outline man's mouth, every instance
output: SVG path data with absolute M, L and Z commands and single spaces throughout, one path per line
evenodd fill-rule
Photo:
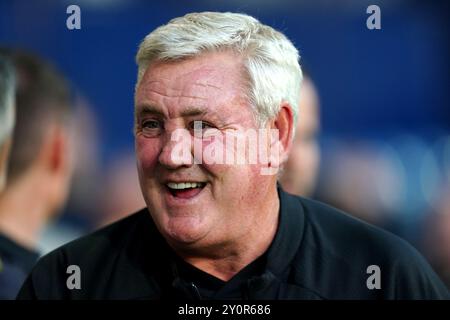
M 200 193 L 205 186 L 207 184 L 204 182 L 170 182 L 165 184 L 171 194 L 175 197 L 179 198 L 188 199 L 194 197 Z

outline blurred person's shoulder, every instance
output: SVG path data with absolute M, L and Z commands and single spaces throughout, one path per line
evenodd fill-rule
M 140 263 L 136 258 L 146 258 L 157 253 L 158 249 L 151 251 L 152 245 L 148 246 L 149 243 L 157 246 L 160 237 L 147 209 L 145 208 L 120 220 L 110 224 L 92 233 L 72 241 L 56 249 L 42 257 L 33 269 L 19 294 L 20 299 L 95 299 L 101 297 L 108 297 L 109 293 L 111 299 L 121 299 L 121 291 L 126 295 L 127 289 L 134 290 L 139 296 L 139 288 L 127 288 L 128 284 L 120 283 L 120 275 L 131 274 L 138 283 L 144 280 L 140 272 L 141 268 Z M 72 283 L 75 287 L 68 290 L 71 275 L 78 273 L 80 277 L 80 288 L 76 288 L 76 281 Z M 123 291 L 114 287 L 123 285 Z M 132 279 L 124 277 L 124 281 Z
M 365 222 L 327 204 L 314 200 L 296 196 L 292 196 L 299 204 L 304 214 L 304 232 L 301 247 L 298 251 L 294 265 L 298 266 L 296 274 L 298 280 L 302 285 L 309 286 L 325 299 L 423 299 L 450 298 L 448 291 L 428 263 L 414 247 L 399 237 L 378 227 Z
M 63 245 L 44 256 L 41 260 L 56 258 L 68 260 L 66 259 L 76 258 L 81 260 L 88 258 L 91 262 L 94 257 L 101 257 L 105 252 L 109 254 L 113 252 L 120 252 L 120 250 L 129 244 L 135 234 L 136 230 L 140 225 L 145 224 L 152 226 L 150 214 L 146 208 L 139 211 L 101 228 L 89 234 L 69 242 Z M 150 227 L 147 232 L 151 233 L 152 229 Z

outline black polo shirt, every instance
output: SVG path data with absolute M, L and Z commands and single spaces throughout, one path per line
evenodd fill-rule
M 276 235 L 268 250 L 259 258 L 226 283 L 187 264 L 177 257 L 157 230 L 146 208 L 122 220 L 63 246 L 40 259 L 27 279 L 19 294 L 18 299 L 159 299 L 182 300 L 215 299 L 443 299 L 449 299 L 449 292 L 422 256 L 406 242 L 391 234 L 347 215 L 322 203 L 291 195 L 279 189 L 280 207 L 279 223 Z M 79 266 L 80 288 L 68 289 L 67 279 L 75 274 L 66 272 L 71 265 Z

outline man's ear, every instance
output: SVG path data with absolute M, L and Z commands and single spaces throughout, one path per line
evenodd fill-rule
M 280 110 L 276 118 L 272 122 L 271 129 L 276 129 L 278 133 L 278 139 L 273 140 L 271 144 L 278 143 L 278 148 L 280 164 L 284 162 L 287 158 L 292 144 L 292 139 L 294 123 L 293 110 L 288 102 L 283 102 L 281 106 Z
M 269 139 L 268 148 L 267 168 L 262 168 L 261 174 L 266 175 L 276 175 L 281 168 L 282 164 L 287 160 L 292 143 L 293 127 L 294 123 L 292 110 L 288 102 L 283 102 L 279 112 L 275 118 L 271 120 L 266 128 L 271 130 L 267 134 Z
M 39 172 L 45 185 L 46 202 L 48 210 L 49 218 L 59 210 L 67 198 L 69 190 L 69 184 L 72 171 L 70 148 L 70 138 L 68 128 L 61 124 L 53 124 L 48 126 L 47 131 L 44 136 L 42 145 L 38 159 L 38 164 Z
M 49 171 L 50 174 L 57 174 L 67 170 L 69 164 L 68 143 L 69 138 L 66 130 L 60 125 L 51 125 L 44 136 L 42 146 L 40 158 L 41 162 L 45 169 Z

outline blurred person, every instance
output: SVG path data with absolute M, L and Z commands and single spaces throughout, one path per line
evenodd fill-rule
M 448 288 L 450 288 L 450 182 L 445 187 L 441 188 L 441 195 L 436 201 L 434 205 L 434 212 L 428 215 L 425 223 L 423 245 L 424 251 L 431 264 L 444 281 Z
M 92 105 L 88 98 L 78 93 L 75 100 L 76 109 L 73 116 L 73 150 L 76 150 L 76 162 L 74 162 L 73 175 L 69 197 L 65 209 L 64 214 L 59 221 L 71 226 L 84 234 L 93 230 L 98 213 L 101 206 L 99 199 L 104 195 L 103 187 L 104 168 L 101 163 L 100 154 L 102 149 L 99 123 L 95 112 L 96 106 Z
M 188 14 L 174 19 L 147 35 L 141 44 L 137 54 L 138 74 L 135 96 L 135 147 L 138 175 L 146 208 L 87 236 L 63 246 L 42 258 L 30 274 L 18 295 L 19 299 L 165 299 L 173 300 L 238 299 L 429 299 L 449 298 L 448 291 L 424 259 L 409 245 L 393 235 L 355 219 L 329 206 L 284 192 L 277 184 L 277 172 L 287 158 L 291 146 L 297 115 L 298 96 L 302 77 L 297 49 L 283 34 L 245 14 L 210 12 Z M 259 147 L 264 147 L 261 160 L 253 164 L 249 159 L 240 163 L 210 161 L 212 155 L 205 152 L 213 145 L 215 152 L 229 151 L 232 156 L 240 156 L 235 146 L 225 150 L 222 139 L 257 131 L 263 133 Z M 381 274 L 376 288 L 368 285 L 371 275 L 367 273 L 368 267 L 379 266 Z M 247 143 L 244 149 L 246 154 L 252 151 Z
M 398 197 L 402 190 L 402 180 L 401 171 L 394 167 L 391 160 L 377 148 L 367 141 L 338 142 L 329 148 L 331 150 L 324 161 L 323 180 L 319 195 L 320 199 L 341 209 L 362 220 L 380 227 L 386 228 L 389 224 L 391 216 L 395 214 L 392 210 L 393 205 L 388 204 Z
M 102 184 L 103 171 L 100 165 L 100 152 L 101 148 L 99 140 L 98 127 L 98 123 L 94 113 L 94 108 L 84 96 L 78 90 L 74 95 L 73 103 L 74 109 L 71 116 L 71 139 L 70 144 L 72 150 L 76 150 L 76 161 L 73 162 L 72 175 L 70 186 L 70 191 L 61 216 L 47 224 L 39 239 L 38 248 L 41 253 L 45 254 L 68 242 L 80 237 L 90 232 L 96 228 L 98 217 L 102 207 L 101 205 L 104 192 Z
M 127 216 L 131 213 L 136 211 L 146 206 L 140 190 L 139 180 L 136 170 L 136 161 L 134 153 L 124 151 L 116 156 L 110 165 L 106 168 L 105 176 L 106 186 L 102 192 L 101 199 L 101 214 L 94 223 L 98 227 L 102 227 Z
M 292 194 L 302 196 L 311 196 L 315 188 L 320 160 L 320 152 L 317 137 L 320 125 L 319 112 L 319 100 L 316 88 L 310 76 L 303 72 L 303 82 L 300 90 L 299 109 L 299 114 L 294 138 L 288 159 L 285 164 L 279 181 L 284 190 Z
M 14 65 L 17 80 L 16 101 L 16 125 L 14 129 L 8 172 L 8 179 L 6 187 L 0 198 L 0 228 L 1 254 L 5 272 L 0 273 L 0 296 L 5 299 L 15 298 L 19 289 L 38 257 L 36 247 L 41 231 L 49 220 L 53 218 L 63 205 L 68 191 L 71 169 L 69 146 L 69 130 L 70 98 L 68 86 L 63 77 L 51 66 L 37 57 L 30 54 L 8 49 L 0 49 L 0 53 L 10 58 Z
M 15 74 L 14 67 L 9 59 L 0 53 L 0 198 L 6 184 L 7 174 L 7 168 L 11 143 L 11 138 L 15 120 Z M 14 270 L 11 270 L 6 259 L 8 259 L 8 242 L 0 235 L 0 299 L 8 298 L 11 297 L 4 292 L 8 290 L 10 284 L 8 279 Z M 17 286 L 14 290 L 18 290 Z
M 14 126 L 15 116 L 15 77 L 13 67 L 8 58 L 0 54 L 0 194 L 4 188 L 6 183 L 8 158 L 10 150 L 11 140 L 11 134 Z

